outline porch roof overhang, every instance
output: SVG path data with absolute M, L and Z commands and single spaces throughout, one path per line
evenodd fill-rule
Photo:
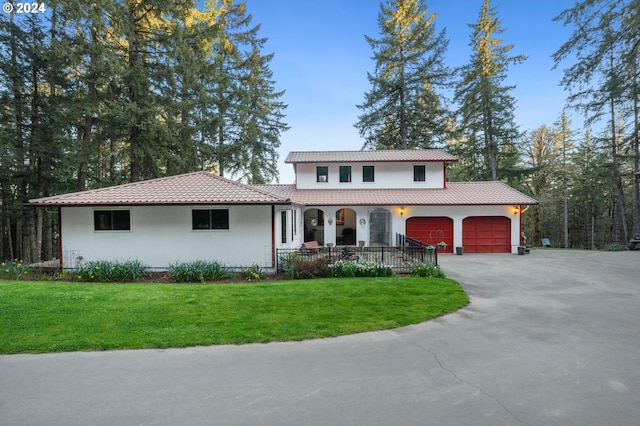
M 325 189 L 321 190 L 309 189 L 295 189 L 295 185 L 260 185 L 259 188 L 287 197 L 293 202 L 307 206 L 337 206 L 360 205 L 374 206 L 399 205 L 445 206 L 476 205 L 537 205 L 538 201 L 522 193 L 499 181 L 491 181 L 489 182 L 459 182 L 447 183 L 447 188 L 397 189 Z

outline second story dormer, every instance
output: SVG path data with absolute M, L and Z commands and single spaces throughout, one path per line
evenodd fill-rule
M 369 151 L 295 151 L 290 153 L 285 162 L 293 165 L 296 177 L 296 189 L 395 189 L 446 188 L 446 170 L 447 164 L 459 161 L 456 157 L 440 149 L 427 149 L 425 150 L 391 150 Z

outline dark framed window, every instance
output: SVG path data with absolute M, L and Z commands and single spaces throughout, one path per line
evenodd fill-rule
M 375 178 L 374 173 L 374 166 L 363 166 L 362 173 L 363 171 L 363 182 L 374 182 Z
M 297 234 L 297 210 L 293 209 L 292 210 L 292 218 L 291 222 L 292 234 L 292 238 L 296 236 Z
M 351 166 L 340 166 L 339 169 L 339 181 L 343 183 L 350 182 L 351 182 Z
M 425 182 L 426 180 L 426 175 L 425 166 L 423 165 L 415 165 L 414 168 L 414 182 Z
M 94 210 L 94 230 L 98 231 L 119 230 L 130 230 L 130 210 Z
M 281 215 L 281 243 L 287 243 L 287 212 L 282 210 Z
M 328 166 L 317 166 L 316 171 L 316 181 L 319 182 L 324 183 L 328 182 Z
M 192 230 L 229 230 L 229 213 L 228 209 L 194 209 L 192 212 Z

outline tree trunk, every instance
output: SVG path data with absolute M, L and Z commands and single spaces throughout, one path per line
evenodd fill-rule
M 635 79 L 633 87 L 633 105 L 634 121 L 632 142 L 634 158 L 633 163 L 633 170 L 636 174 L 640 169 L 640 114 L 638 102 L 638 76 L 637 70 L 634 74 Z M 632 185 L 632 234 L 640 233 L 640 178 L 634 178 Z
M 138 21 L 136 3 L 129 0 L 129 23 L 132 27 L 129 39 L 128 58 L 129 83 L 128 92 L 129 97 L 128 101 L 137 112 L 139 105 L 139 99 L 142 94 L 137 89 L 138 79 L 137 70 L 139 58 Z M 141 179 L 142 165 L 144 155 L 141 143 L 142 132 L 136 117 L 131 117 L 132 121 L 129 128 L 130 158 L 130 182 L 136 182 Z
M 623 185 L 619 167 L 618 150 L 617 146 L 618 142 L 617 131 L 615 121 L 615 106 L 613 96 L 610 98 L 611 118 L 611 130 L 612 134 L 611 141 L 612 165 L 612 169 L 614 180 L 616 194 L 615 209 L 616 214 L 614 218 L 614 231 L 613 238 L 615 243 L 626 243 L 628 240 L 628 230 L 626 220 L 626 210 Z

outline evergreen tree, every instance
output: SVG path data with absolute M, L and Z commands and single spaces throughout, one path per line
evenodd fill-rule
M 612 173 L 614 177 L 616 218 L 613 239 L 617 242 L 625 242 L 629 236 L 626 214 L 624 164 L 629 159 L 624 154 L 625 150 L 632 153 L 634 171 L 637 171 L 639 150 L 638 121 L 638 51 L 640 47 L 640 28 L 638 15 L 640 0 L 583 0 L 560 14 L 555 19 L 576 28 L 571 36 L 553 55 L 556 66 L 569 57 L 576 59 L 575 63 L 565 70 L 562 85 L 570 91 L 568 102 L 587 117 L 587 124 L 606 123 L 609 144 Z M 632 229 L 640 229 L 640 201 L 638 184 L 633 184 L 633 204 Z
M 614 180 L 611 171 L 611 163 L 608 157 L 606 141 L 600 140 L 592 137 L 590 131 L 587 131 L 582 140 L 571 156 L 571 161 L 575 169 L 569 193 L 570 229 L 574 247 L 594 248 L 602 247 L 611 241 L 613 224 L 615 220 L 614 214 L 615 194 Z
M 0 42 L 5 48 L 0 54 L 0 260 L 20 258 L 27 261 L 53 257 L 56 216 L 45 210 L 23 208 L 27 199 L 201 169 L 215 170 L 218 164 L 250 182 L 264 182 L 277 178 L 276 166 L 279 137 L 287 127 L 283 122 L 285 106 L 280 101 L 283 92 L 276 91 L 269 63 L 272 56 L 261 53 L 265 40 L 257 37 L 259 26 L 251 26 L 244 2 L 209 0 L 204 7 L 194 0 L 104 0 L 100 2 L 84 0 L 53 0 L 46 5 L 47 13 L 24 15 L 0 13 Z
M 462 77 L 456 88 L 455 97 L 460 105 L 459 113 L 462 138 L 451 150 L 460 157 L 462 164 L 478 165 L 481 161 L 483 168 L 474 168 L 474 179 L 492 179 L 505 178 L 516 172 L 517 154 L 516 144 L 520 134 L 514 120 L 515 100 L 509 93 L 515 86 L 504 86 L 509 64 L 518 64 L 527 58 L 522 55 L 508 56 L 514 45 L 504 44 L 497 36 L 504 32 L 495 9 L 491 7 L 489 0 L 484 0 L 477 23 L 469 26 L 474 29 L 471 38 L 472 53 L 470 63 L 459 70 Z
M 444 97 L 439 91 L 449 86 L 450 71 L 444 64 L 444 57 L 448 44 L 444 31 L 436 32 L 435 24 L 436 14 L 428 15 L 428 10 L 424 0 L 394 0 L 380 5 L 378 20 L 380 39 L 364 36 L 374 52 L 375 72 L 366 74 L 372 89 L 365 94 L 365 101 L 357 107 L 362 111 L 355 126 L 365 141 L 364 147 L 373 149 L 416 148 L 428 148 L 441 144 L 447 134 L 450 117 Z
M 568 207 L 569 189 L 572 183 L 571 180 L 573 168 L 570 162 L 570 158 L 573 148 L 572 132 L 570 128 L 571 123 L 565 111 L 563 111 L 556 125 L 556 131 L 557 147 L 559 148 L 560 160 L 560 166 L 556 172 L 561 181 L 563 205 L 563 225 L 564 247 L 569 249 L 569 212 Z
M 279 99 L 285 92 L 276 92 L 272 78 L 273 74 L 268 65 L 273 55 L 262 56 L 259 49 L 264 40 L 253 40 L 253 47 L 246 60 L 246 71 L 242 78 L 243 88 L 241 115 L 240 123 L 243 123 L 239 141 L 242 149 L 238 154 L 236 161 L 230 168 L 234 174 L 238 174 L 249 183 L 260 184 L 278 180 L 277 162 L 278 155 L 276 150 L 280 145 L 279 139 L 282 132 L 286 131 L 288 127 L 283 121 L 284 116 L 283 111 L 286 107 Z
M 526 181 L 526 186 L 530 194 L 540 202 L 540 204 L 532 207 L 533 225 L 533 239 L 538 245 L 542 237 L 549 237 L 543 233 L 542 226 L 542 217 L 544 212 L 553 200 L 552 191 L 554 174 L 557 168 L 559 154 L 557 148 L 557 136 L 553 130 L 543 125 L 525 135 L 523 143 L 523 162 L 528 168 L 529 177 Z

